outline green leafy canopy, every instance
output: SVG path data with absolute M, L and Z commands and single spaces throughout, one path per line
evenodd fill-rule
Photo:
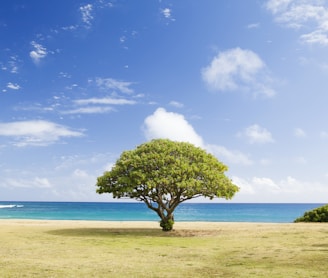
M 231 182 L 229 178 L 225 176 L 224 172 L 228 170 L 227 166 L 220 162 L 212 155 L 203 150 L 189 143 L 183 142 L 177 142 L 166 139 L 156 139 L 138 146 L 135 150 L 125 151 L 116 162 L 112 170 L 104 173 L 103 176 L 98 177 L 97 188 L 97 193 L 112 193 L 114 198 L 128 197 L 145 202 L 149 208 L 155 210 L 163 220 L 161 213 L 164 212 L 164 217 L 170 216 L 178 204 L 184 201 L 201 196 L 207 197 L 211 199 L 215 197 L 230 199 L 237 192 L 239 188 Z

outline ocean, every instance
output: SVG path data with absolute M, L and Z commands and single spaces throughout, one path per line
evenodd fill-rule
M 16 202 L 0 201 L 0 219 L 28 219 L 51 220 L 77 220 L 112 221 L 160 221 L 156 213 L 147 208 L 144 203 L 108 202 L 109 203 L 99 202 Z M 281 223 L 291 223 L 298 217 L 302 216 L 304 212 L 323 205 L 318 203 L 314 204 L 306 203 L 301 204 L 297 203 L 282 203 L 278 204 L 274 203 L 181 203 L 175 211 L 175 221 L 237 222 L 258 222 Z

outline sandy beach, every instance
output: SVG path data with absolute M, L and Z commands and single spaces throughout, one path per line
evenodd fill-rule
M 127 229 L 131 228 L 133 229 L 137 228 L 150 229 L 161 229 L 159 226 L 159 222 L 155 221 L 99 221 L 77 220 L 44 220 L 22 219 L 0 219 L 0 227 L 9 226 L 34 226 L 54 228 L 81 228 L 85 227 L 92 228 L 123 228 Z M 260 227 L 273 229 L 276 228 L 286 228 L 295 227 L 295 223 L 266 223 L 244 222 L 202 222 L 199 221 L 195 222 L 177 222 L 173 225 L 175 230 L 210 230 L 235 229 L 255 229 Z M 303 224 L 297 224 L 299 227 Z
M 94 228 L 121 229 L 155 229 L 161 230 L 159 222 L 155 221 L 98 221 L 76 220 L 43 220 L 21 219 L 0 219 L 0 229 L 7 227 L 17 228 L 22 227 L 37 227 L 45 229 L 62 229 Z M 174 231 L 185 230 L 191 230 L 195 232 L 208 231 L 230 231 L 228 230 L 237 231 L 247 231 L 254 232 L 262 230 L 281 231 L 287 230 L 307 231 L 320 229 L 324 229 L 328 231 L 328 226 L 324 223 L 266 223 L 244 222 L 202 222 L 198 221 L 196 222 L 176 222 L 174 225 Z

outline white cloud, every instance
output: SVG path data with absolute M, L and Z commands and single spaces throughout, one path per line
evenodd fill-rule
M 0 136 L 13 137 L 15 140 L 14 146 L 15 145 L 19 147 L 30 146 L 45 146 L 60 140 L 61 138 L 70 137 L 78 137 L 83 136 L 82 132 L 72 130 L 67 127 L 52 122 L 40 120 L 32 120 L 30 121 L 22 121 L 6 123 L 0 123 Z
M 109 107 L 103 107 L 95 106 L 93 107 L 85 107 L 69 110 L 61 112 L 63 114 L 101 114 L 109 112 L 113 110 L 113 108 Z
M 36 188 L 43 189 L 41 188 L 47 189 L 52 187 L 50 183 L 47 178 L 42 178 L 36 177 L 32 179 L 24 178 L 26 179 L 22 179 L 8 178 L 2 181 L 4 185 L 4 187 L 15 188 Z
M 146 118 L 144 122 L 144 129 L 145 135 L 148 140 L 159 138 L 165 138 L 177 141 L 182 141 L 189 142 L 199 147 L 203 147 L 204 145 L 202 138 L 196 133 L 194 129 L 186 120 L 183 115 L 171 112 L 167 112 L 164 108 L 158 108 L 154 113 Z
M 279 192 L 281 189 L 281 187 L 275 183 L 272 179 L 263 177 L 253 177 L 252 182 L 255 186 L 264 187 L 265 187 L 271 191 L 272 192 Z
M 111 78 L 96 78 L 96 85 L 100 88 L 106 90 L 112 89 L 113 90 L 117 90 L 123 93 L 130 94 L 134 92 L 130 87 L 133 83 L 132 82 L 128 82 L 116 80 Z
M 165 8 L 164 8 L 160 10 L 161 14 L 167 22 L 170 21 L 175 21 L 175 19 L 172 15 L 172 9 L 167 7 Z
M 72 25 L 68 26 L 65 26 L 61 28 L 62 30 L 67 31 L 75 31 L 78 27 L 78 25 Z
M 271 0 L 267 2 L 266 7 L 274 16 L 276 21 L 290 28 L 295 28 L 299 29 L 310 30 L 310 32 L 301 34 L 300 38 L 304 43 L 313 44 L 328 45 L 328 8 L 326 5 L 325 1 L 319 0 Z
M 18 67 L 17 62 L 18 64 L 18 58 L 16 56 L 12 56 L 11 55 L 10 60 L 8 63 L 9 69 L 11 73 L 18 73 Z
M 83 179 L 89 177 L 88 173 L 80 169 L 75 169 L 73 173 L 73 176 L 77 178 L 81 178 Z
M 131 105 L 136 104 L 136 102 L 132 100 L 122 99 L 113 98 L 107 97 L 109 98 L 97 98 L 81 99 L 75 100 L 74 103 L 80 105 L 96 104 L 113 105 Z
M 233 91 L 240 90 L 249 91 L 255 95 L 263 95 L 270 98 L 276 94 L 270 83 L 272 83 L 270 76 L 267 73 L 267 69 L 265 64 L 257 54 L 250 50 L 245 50 L 238 48 L 234 48 L 220 53 L 214 57 L 210 64 L 206 67 L 202 69 L 202 78 L 209 88 L 215 91 Z
M 324 199 L 328 192 L 328 187 L 324 184 L 313 181 L 302 181 L 290 176 L 288 176 L 281 180 L 276 181 L 267 177 L 261 177 L 243 178 L 234 176 L 231 180 L 240 187 L 240 192 L 237 194 L 236 199 L 240 198 L 247 201 L 260 200 L 263 202 L 290 202 L 291 199 L 295 202 L 325 202 Z
M 88 169 L 95 167 L 91 165 L 102 165 L 109 162 L 107 161 L 110 160 L 114 160 L 115 157 L 108 153 L 95 153 L 90 156 L 88 155 L 77 155 L 61 156 L 57 158 L 58 160 L 57 165 L 54 169 L 57 171 L 68 171 L 66 170 L 72 171 L 76 169 L 76 167 L 88 168 Z M 101 169 L 101 172 L 103 172 L 103 169 Z
M 304 130 L 300 128 L 295 128 L 294 131 L 294 136 L 295 136 L 299 138 L 306 137 L 306 134 Z
M 247 25 L 247 29 L 256 29 L 260 27 L 260 25 L 257 21 L 257 23 L 251 23 Z
M 83 23 L 85 23 L 87 27 L 90 27 L 92 22 L 93 18 L 92 14 L 93 8 L 92 4 L 87 4 L 85 5 L 80 7 L 79 9 L 81 13 Z
M 8 61 L 4 63 L 2 62 L 0 62 L 0 69 L 4 71 L 9 71 L 9 72 L 14 74 L 18 73 L 18 64 L 20 61 L 16 55 L 11 55 L 13 56 L 10 56 Z
M 206 145 L 206 149 L 220 159 L 225 161 L 228 163 L 236 164 L 249 165 L 253 164 L 252 160 L 250 159 L 244 154 L 238 151 L 232 151 L 222 146 L 214 145 Z
M 137 103 L 136 101 L 122 98 L 116 98 L 107 97 L 103 98 L 97 98 L 79 99 L 73 100 L 74 105 L 79 106 L 84 106 L 73 109 L 60 112 L 64 114 L 97 114 L 106 113 L 114 110 L 113 105 L 133 105 Z
M 163 14 L 165 18 L 170 18 L 171 16 L 171 9 L 167 8 L 165 8 L 162 10 L 162 14 Z
M 168 104 L 177 108 L 181 108 L 185 106 L 181 103 L 176 101 L 172 101 Z
M 14 90 L 19 90 L 21 88 L 20 85 L 9 82 L 7 85 L 7 88 Z
M 272 13 L 277 14 L 277 13 L 287 9 L 287 8 L 292 1 L 293 3 L 293 0 L 269 0 L 266 4 L 267 9 L 269 9 Z
M 30 52 L 30 56 L 32 60 L 35 64 L 39 64 L 42 59 L 46 57 L 48 53 L 47 54 L 47 49 L 40 44 L 39 44 L 34 41 L 32 41 L 31 44 L 33 47 L 35 49 Z
M 183 115 L 177 113 L 169 112 L 162 108 L 158 108 L 153 114 L 149 116 L 145 119 L 143 128 L 145 136 L 148 140 L 159 138 L 166 138 L 171 140 L 187 142 L 194 144 L 196 146 L 201 147 L 205 149 L 209 152 L 218 157 L 219 160 L 224 161 L 231 163 L 249 165 L 253 162 L 245 155 L 238 151 L 232 151 L 222 146 L 210 144 L 205 144 L 201 136 L 197 134 L 193 127 L 190 125 Z
M 242 135 L 246 136 L 251 144 L 256 143 L 262 144 L 266 143 L 270 143 L 274 142 L 274 140 L 270 132 L 264 128 L 263 128 L 256 124 L 255 124 L 246 128 Z

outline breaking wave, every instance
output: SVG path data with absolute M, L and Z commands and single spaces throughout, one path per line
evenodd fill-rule
M 9 204 L 11 205 L 0 205 L 0 209 L 5 208 L 20 208 L 25 206 L 21 205 L 15 205 Z

